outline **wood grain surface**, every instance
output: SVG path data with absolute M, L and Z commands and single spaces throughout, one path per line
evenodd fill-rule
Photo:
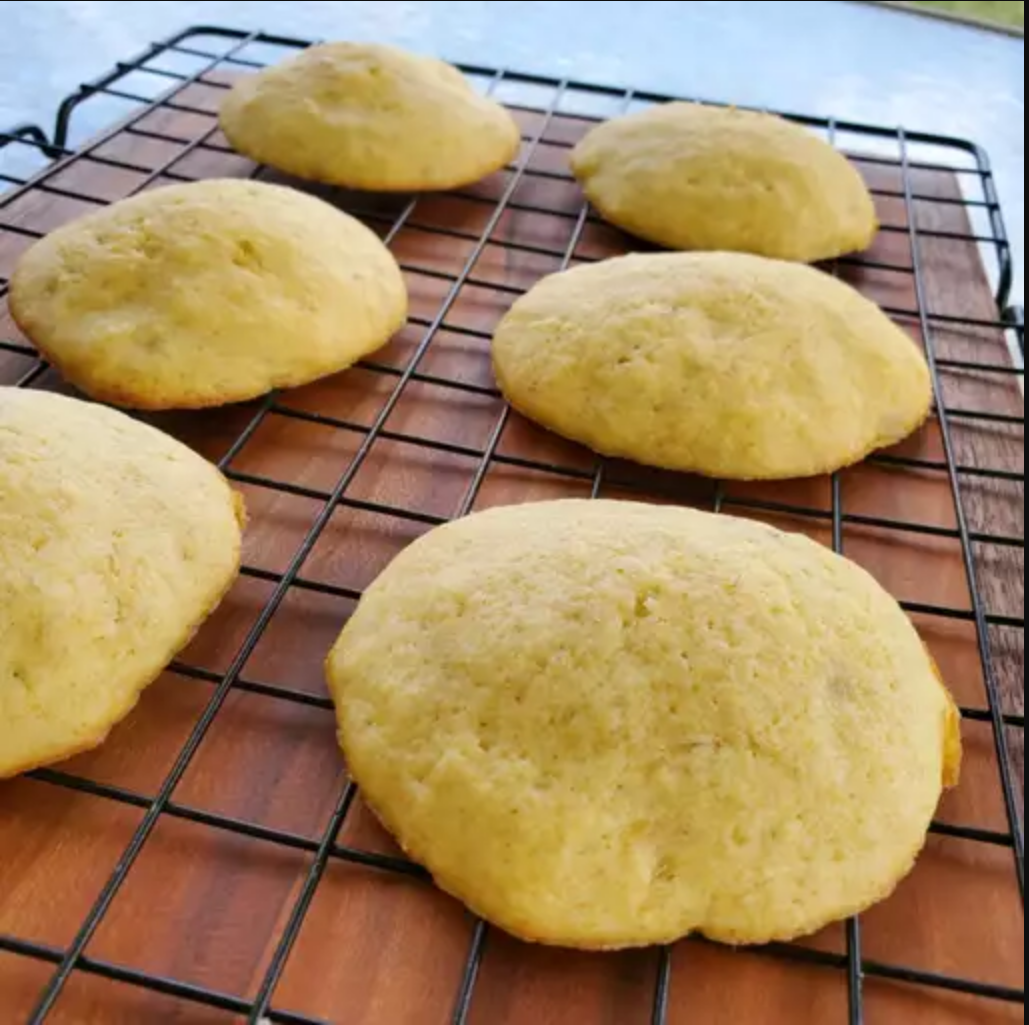
M 419 366 L 302 570 L 302 579 L 332 590 L 293 587 L 277 610 L 174 795 L 175 804 L 280 830 L 311 842 L 294 850 L 164 815 L 88 948 L 89 958 L 206 987 L 248 1002 L 258 991 L 346 781 L 322 678 L 323 658 L 353 608 L 352 598 L 435 519 L 455 516 L 469 499 L 483 453 L 505 412 L 490 375 L 487 337 L 518 292 L 562 265 L 624 252 L 631 242 L 591 219 L 570 252 L 583 197 L 567 175 L 567 145 L 587 127 L 575 117 L 522 113 L 528 164 L 460 194 L 422 198 L 393 243 L 411 286 L 412 322 L 373 364 L 280 397 L 283 411 L 267 417 L 232 465 L 251 508 L 245 576 L 181 660 L 191 671 L 166 673 L 104 747 L 61 768 L 70 775 L 154 797 L 243 643 L 324 507 L 324 496 L 348 472 L 508 187 L 516 203 L 501 216 Z M 875 574 L 898 598 L 927 608 L 915 621 L 960 703 L 968 709 L 966 778 L 939 811 L 942 824 L 1009 833 L 992 727 L 980 718 L 988 699 L 952 487 L 945 466 L 941 421 L 948 424 L 958 462 L 967 468 L 1024 472 L 1023 396 L 1017 378 L 994 370 L 942 369 L 940 416 L 893 454 L 928 459 L 940 468 L 916 469 L 878 458 L 841 475 L 845 553 Z M 274 997 L 274 1009 L 342 1025 L 440 1025 L 451 1020 L 475 924 L 460 906 L 421 881 L 332 859 Z M 866 162 L 885 228 L 868 259 L 841 262 L 838 272 L 884 306 L 940 359 L 1001 367 L 1010 363 L 1006 338 L 996 328 L 957 326 L 935 318 L 997 319 L 978 246 L 921 233 L 970 231 L 954 174 L 913 171 L 915 202 L 906 203 L 900 167 Z M 1024 914 L 1010 848 L 935 835 L 912 877 L 863 920 L 863 953 L 868 962 L 1024 990 Z M 141 821 L 141 809 L 32 779 L 0 785 L 0 934 L 61 951 L 68 946 Z M 254 165 L 228 152 L 211 115 L 160 109 L 100 145 L 94 156 L 139 166 L 139 172 L 82 157 L 0 207 L 0 278 L 7 278 L 33 237 L 142 187 L 186 178 L 250 175 Z M 645 1025 L 651 1018 L 659 961 L 654 951 L 600 956 L 533 949 L 491 932 L 470 1014 L 471 1025 Z M 690 940 L 673 951 L 670 1025 L 829 1025 L 848 1021 L 844 930 L 836 927 L 802 946 L 840 957 L 824 967 L 761 951 L 735 952 Z M 992 626 L 987 641 L 1006 715 L 1024 716 L 1023 484 L 961 473 L 961 507 L 971 532 L 1010 540 L 975 544 L 975 570 Z M 720 497 L 713 483 L 611 464 L 603 494 L 710 507 L 722 496 L 727 510 L 832 541 L 830 481 L 728 486 Z M 512 416 L 475 497 L 474 508 L 590 493 L 593 456 Z M 76 971 L 50 1019 L 58 1025 L 221 1025 L 244 1018 Z M 1024 1005 L 889 981 L 873 970 L 863 989 L 869 1025 L 1004 1025 L 1024 1021 Z M 223 458 L 255 414 L 255 406 L 160 417 L 154 421 L 215 461 Z M 0 952 L 0 1022 L 18 1023 L 29 1014 L 53 967 Z M 344 824 L 339 844 L 358 850 L 397 853 L 358 800 Z M 27 348 L 0 352 L 0 384 L 18 383 L 37 364 L 0 301 L 0 338 Z M 355 197 L 323 192 L 385 233 L 410 198 Z M 1007 730 L 1020 810 L 1023 806 L 1023 726 Z M 222 91 L 201 82 L 179 98 L 213 113 Z M 967 419 L 961 411 L 1007 414 L 1019 423 Z M 914 242 L 923 272 L 924 296 L 911 271 Z M 868 526 L 867 518 L 906 523 L 908 530 Z M 32 386 L 64 389 L 48 371 Z M 526 463 L 565 467 L 578 476 L 547 472 Z M 303 494 L 282 493 L 267 482 L 299 486 Z M 941 606 L 964 612 L 963 619 L 933 614 Z M 310 701 L 269 696 L 269 687 Z M 919 301 L 933 331 L 925 339 Z M 150 184 L 145 169 L 165 170 Z

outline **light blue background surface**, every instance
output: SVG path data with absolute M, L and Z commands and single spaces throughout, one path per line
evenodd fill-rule
M 341 37 L 392 42 L 453 59 L 660 91 L 876 123 L 968 138 L 984 146 L 993 158 L 1016 259 L 1016 299 L 1024 301 L 1024 40 L 847 2 L 583 2 L 579 0 L 462 0 L 458 2 L 93 2 L 81 0 L 0 0 L 0 127 L 31 120 L 50 128 L 57 103 L 69 92 L 155 40 L 197 22 L 316 38 Z

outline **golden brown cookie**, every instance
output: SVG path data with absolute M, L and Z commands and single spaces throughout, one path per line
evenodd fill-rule
M 886 897 L 915 864 L 945 785 L 955 784 L 960 764 L 960 720 L 917 633 L 900 608 L 863 570 L 809 540 L 746 521 L 672 508 L 609 502 L 562 502 L 493 510 L 436 530 L 406 550 L 370 589 L 329 658 L 327 672 L 348 765 L 364 796 L 411 857 L 427 867 L 441 886 L 491 922 L 524 939 L 588 950 L 670 943 L 694 931 L 732 944 L 755 944 L 813 933 Z
M 42 392 L 0 388 L 0 779 L 62 760 L 101 744 L 111 729 L 131 712 L 144 689 L 164 670 L 234 583 L 240 563 L 242 504 L 218 471 L 193 452 L 154 429 L 105 408 Z
M 768 114 L 674 102 L 606 123 L 594 130 L 574 151 L 572 165 L 590 200 L 608 221 L 635 235 L 671 249 L 742 252 L 802 262 L 817 262 L 868 248 L 879 228 L 871 193 L 855 167 L 833 147 L 799 125 Z
M 632 256 L 578 268 L 546 279 L 516 303 L 499 327 L 493 345 L 493 361 L 502 391 L 519 411 L 553 431 L 602 453 L 657 467 L 731 479 L 776 479 L 813 476 L 843 468 L 907 437 L 925 422 L 933 400 L 929 366 L 911 338 L 876 306 L 847 285 L 811 267 L 739 254 L 657 254 Z
M 438 191 L 471 184 L 501 169 L 517 155 L 521 140 L 519 127 L 503 106 L 479 94 L 456 68 L 441 61 L 380 45 L 337 43 L 314 47 L 279 65 L 240 80 L 226 100 L 221 111 L 222 129 L 238 152 L 298 177 L 341 186 L 372 191 Z
M 407 318 L 407 290 L 396 260 L 372 231 L 327 203 L 294 190 L 250 181 L 224 180 L 174 186 L 147 192 L 64 226 L 33 247 L 21 260 L 11 286 L 10 307 L 17 324 L 70 381 L 88 395 L 119 405 L 143 409 L 196 408 L 243 402 L 279 388 L 297 387 L 341 371 L 386 344 Z

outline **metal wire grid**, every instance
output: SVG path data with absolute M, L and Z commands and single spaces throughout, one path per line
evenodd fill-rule
M 424 359 L 441 329 L 487 341 L 486 333 L 449 325 L 448 319 L 464 287 L 472 285 L 518 294 L 522 289 L 478 280 L 472 272 L 488 246 L 553 257 L 564 267 L 584 257 L 576 252 L 592 216 L 587 206 L 569 218 L 569 242 L 560 250 L 494 237 L 502 218 L 511 209 L 562 217 L 564 212 L 516 201 L 517 186 L 530 176 L 565 178 L 529 167 L 568 94 L 603 96 L 628 110 L 634 102 L 663 102 L 666 96 L 478 67 L 464 67 L 465 72 L 490 81 L 490 89 L 511 82 L 547 88 L 551 97 L 498 201 L 465 196 L 494 207 L 481 233 L 424 225 L 419 230 L 473 244 L 458 274 L 415 270 L 446 281 L 447 293 L 434 317 L 413 320 L 423 337 L 404 369 L 368 362 L 362 366 L 393 381 L 389 396 L 371 426 L 289 408 L 274 394 L 262 403 L 219 465 L 237 483 L 318 502 L 322 510 L 283 573 L 244 567 L 244 575 L 271 584 L 274 591 L 224 674 L 177 663 L 174 673 L 214 685 L 214 694 L 154 799 L 51 769 L 33 775 L 38 781 L 138 809 L 146 814 L 71 945 L 61 950 L 0 934 L 0 950 L 52 965 L 55 971 L 29 1021 L 34 1025 L 45 1022 L 75 971 L 229 1012 L 250 1022 L 317 1025 L 316 1020 L 273 1008 L 275 994 L 326 869 L 334 860 L 429 881 L 423 869 L 406 861 L 344 846 L 338 838 L 357 797 L 354 784 L 346 784 L 321 841 L 183 805 L 173 797 L 230 693 L 235 690 L 331 711 L 329 700 L 244 678 L 244 669 L 289 592 L 300 590 L 355 601 L 361 592 L 304 579 L 304 567 L 337 509 L 351 508 L 435 527 L 449 519 L 353 498 L 350 489 L 377 440 L 386 440 L 476 460 L 477 468 L 456 516 L 472 511 L 492 467 L 506 465 L 588 485 L 595 497 L 612 484 L 625 491 L 644 490 L 603 459 L 587 470 L 502 454 L 500 444 L 511 413 L 507 406 L 481 449 L 390 431 L 386 425 L 412 381 L 499 399 L 495 390 L 421 371 Z M 255 1001 L 93 959 L 85 951 L 162 816 L 174 818 L 314 856 L 306 879 Z M 935 328 L 962 327 L 1012 331 L 1024 355 L 1023 311 L 1007 308 L 1012 280 L 1011 255 L 988 161 L 978 148 L 954 139 L 797 116 L 797 120 L 835 135 L 839 132 L 892 141 L 900 148 L 903 193 L 883 192 L 905 202 L 911 254 L 911 266 L 862 263 L 913 276 L 918 309 L 887 311 L 916 321 L 929 341 Z M 98 200 L 52 183 L 54 176 L 80 158 L 145 175 L 135 192 L 159 180 L 194 180 L 177 174 L 173 167 L 194 150 L 224 151 L 213 140 L 217 126 L 191 141 L 139 126 L 156 109 L 211 117 L 211 112 L 180 101 L 180 94 L 193 84 L 218 85 L 211 72 L 261 67 L 247 55 L 256 44 L 290 50 L 310 45 L 303 40 L 202 26 L 159 43 L 69 98 L 61 107 L 52 139 L 32 125 L 0 135 L 0 146 L 28 145 L 55 162 L 28 184 L 0 173 L 15 189 L 0 197 L 0 231 L 36 238 L 40 233 L 6 222 L 3 209 L 31 189 L 94 203 Z M 1009 829 L 1003 833 L 936 822 L 933 833 L 1011 850 L 1024 908 L 1024 845 L 1018 797 L 1010 766 L 1008 730 L 1024 731 L 1024 715 L 1005 714 L 990 639 L 990 628 L 1024 631 L 1024 620 L 990 613 L 979 586 L 975 544 L 1023 549 L 1024 538 L 977 532 L 969 524 L 961 494 L 964 482 L 973 478 L 1022 484 L 1024 476 L 1008 469 L 959 464 L 950 423 L 956 420 L 1024 427 L 1024 417 L 947 407 L 941 383 L 941 370 L 970 370 L 993 374 L 1020 374 L 1013 366 L 941 359 L 927 343 L 935 384 L 945 461 L 879 455 L 872 460 L 881 465 L 946 473 L 953 492 L 957 529 L 846 513 L 839 476 L 833 478 L 831 511 L 733 496 L 720 484 L 715 491 L 714 510 L 785 514 L 831 525 L 834 549 L 843 552 L 846 524 L 960 540 L 973 610 L 906 602 L 908 612 L 975 624 L 987 692 L 987 708 L 964 708 L 965 718 L 992 726 Z M 238 471 L 233 466 L 264 423 L 281 416 L 360 436 L 360 448 L 332 490 L 320 490 Z M 996 321 L 934 315 L 929 311 L 921 252 L 926 237 L 980 243 L 996 255 L 998 314 Z M 1025 991 L 873 961 L 863 956 L 860 922 L 849 922 L 845 956 L 781 944 L 768 947 L 766 955 L 840 971 L 848 981 L 848 1025 L 863 1024 L 863 982 L 872 978 L 1022 1005 Z M 915 215 L 914 170 L 954 171 L 953 167 L 917 161 L 911 156 L 914 143 L 971 155 L 975 168 L 966 172 L 981 184 L 984 200 L 943 200 L 987 215 L 989 233 L 949 233 L 919 229 Z M 67 148 L 72 117 L 83 103 L 96 96 L 116 97 L 137 106 L 130 118 L 75 152 Z M 99 146 L 121 132 L 177 145 L 173 155 L 154 170 L 96 154 Z M 468 1022 L 491 929 L 477 923 L 452 1017 L 456 1025 Z M 666 1023 L 674 978 L 671 951 L 660 951 L 652 1015 L 654 1025 Z M 168 79 L 171 91 L 155 99 L 124 89 L 124 79 L 137 70 Z M 48 369 L 30 348 L 0 340 L 0 349 L 34 361 L 17 386 L 33 386 Z M 384 225 L 387 244 L 407 227 L 418 227 L 416 197 Z M 203 61 L 191 75 L 160 66 L 159 60 L 175 54 Z M 225 42 L 217 52 L 198 45 L 196 40 Z M 368 221 L 383 220 L 381 212 L 359 211 Z M 674 483 L 659 486 L 673 499 L 679 496 Z M 0 300 L 9 284 L 0 278 Z

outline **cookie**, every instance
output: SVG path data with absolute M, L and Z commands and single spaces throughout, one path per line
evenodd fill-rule
M 115 411 L 47 393 L 0 388 L 0 779 L 54 763 L 98 746 L 135 706 L 142 692 L 167 666 L 234 583 L 240 566 L 242 503 L 215 468 L 176 441 Z
M 439 191 L 472 184 L 505 167 L 519 152 L 521 138 L 518 124 L 501 105 L 479 94 L 456 68 L 438 60 L 379 45 L 338 43 L 316 46 L 279 65 L 240 80 L 222 105 L 220 125 L 238 152 L 297 177 L 354 189 L 378 191 Z
M 960 762 L 959 716 L 915 630 L 897 604 L 864 571 L 804 537 L 787 535 L 760 524 L 667 507 L 572 501 L 493 510 L 436 530 L 405 551 L 369 590 L 329 658 L 327 672 L 347 763 L 366 800 L 412 858 L 426 866 L 440 885 L 490 922 L 525 940 L 592 950 L 667 944 L 693 933 L 733 944 L 755 944 L 807 935 L 883 900 L 910 870 L 924 843 L 944 786 L 956 783 Z
M 200 408 L 243 402 L 277 389 L 300 386 L 346 369 L 386 344 L 407 319 L 406 285 L 395 259 L 371 230 L 327 203 L 294 190 L 250 181 L 216 180 L 152 190 L 64 226 L 30 249 L 15 271 L 10 294 L 11 313 L 21 329 L 70 382 L 89 395 L 117 405 L 142 409 Z
M 909 436 L 928 418 L 933 396 L 929 366 L 911 338 L 876 306 L 846 284 L 804 265 L 733 253 L 637 255 L 585 266 L 546 279 L 516 303 L 499 327 L 492 349 L 499 386 L 516 409 L 549 429 L 606 455 L 666 469 L 729 479 L 779 479 L 814 476 L 843 468 Z
M 672 943 L 693 932 L 741 946 L 793 939 L 861 911 L 886 897 L 915 864 L 945 784 L 956 783 L 960 762 L 959 716 L 909 619 L 867 573 L 808 539 L 749 522 L 682 509 L 615 502 L 569 501 L 493 510 L 436 530 L 405 551 L 368 592 L 329 658 L 327 673 L 348 765 L 367 801 L 410 855 L 472 910 L 521 939 L 594 951 Z
M 742 252 L 800 262 L 821 261 L 868 248 L 878 231 L 878 221 L 871 194 L 855 167 L 833 147 L 799 125 L 771 115 L 674 102 L 606 123 L 593 130 L 573 153 L 572 168 L 592 203 L 608 221 L 632 234 L 670 249 Z

